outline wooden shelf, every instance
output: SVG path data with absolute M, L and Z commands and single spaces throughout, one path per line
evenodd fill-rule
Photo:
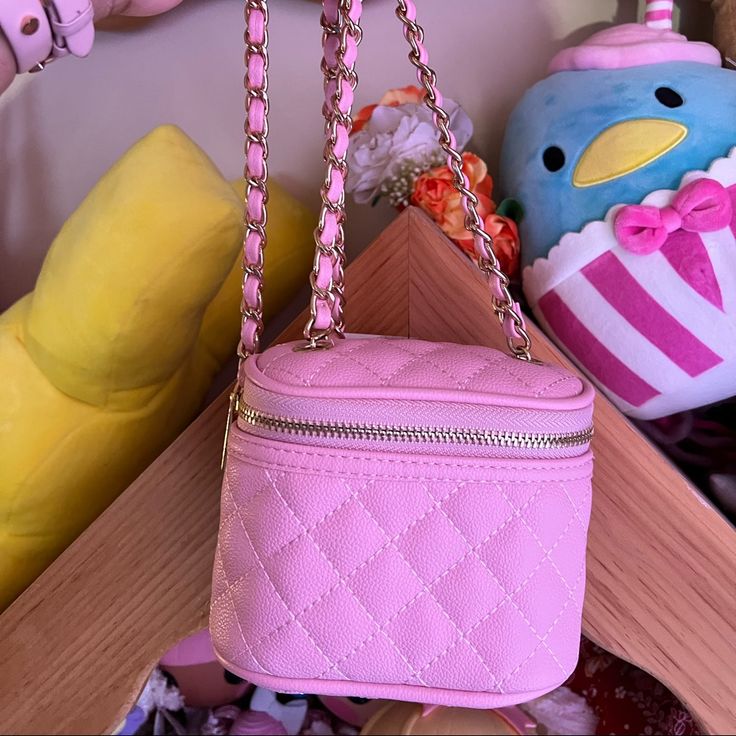
M 226 412 L 224 395 L 212 404 L 149 469 L 0 617 L 0 638 L 3 654 L 0 694 L 0 732 L 20 734 L 45 733 L 95 734 L 112 731 L 125 715 L 159 657 L 180 639 L 206 625 L 211 571 L 217 529 L 220 485 L 219 456 Z M 594 500 L 588 556 L 588 581 L 584 627 L 588 637 L 653 674 L 678 694 L 709 733 L 736 732 L 736 531 L 605 398 L 598 397 L 596 411 Z M 348 323 L 352 331 L 499 346 L 503 342 L 488 306 L 487 288 L 479 274 L 422 213 L 409 208 L 348 268 Z M 569 364 L 554 346 L 533 327 L 537 358 Z M 304 320 L 299 319 L 279 339 L 298 338 Z

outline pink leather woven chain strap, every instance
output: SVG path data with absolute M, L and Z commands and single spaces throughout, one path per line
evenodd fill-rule
M 344 29 L 338 25 L 338 0 L 325 2 L 323 15 L 324 45 L 325 106 L 327 138 L 325 156 L 328 166 L 326 179 L 321 191 L 322 201 L 319 223 L 315 233 L 316 250 L 314 270 L 311 277 L 313 318 L 306 329 L 329 333 L 336 327 L 342 331 L 344 244 L 344 207 L 347 166 L 346 158 L 352 121 L 351 114 L 357 80 L 354 70 L 360 36 L 359 23 L 363 0 L 353 0 L 348 15 L 351 22 Z M 248 2 L 246 41 L 249 50 L 246 75 L 247 103 L 246 143 L 247 227 L 244 249 L 243 319 L 240 349 L 241 360 L 257 351 L 263 327 L 262 314 L 263 251 L 266 245 L 267 161 L 268 106 L 266 73 L 268 66 L 267 37 L 267 8 L 265 3 Z
M 359 25 L 363 0 L 349 2 L 343 25 L 339 24 L 339 0 L 325 0 L 322 19 L 324 54 L 322 65 L 325 78 L 326 159 L 327 173 L 321 192 L 322 205 L 315 237 L 316 248 L 314 268 L 310 278 L 312 289 L 311 316 L 305 329 L 305 337 L 315 343 L 342 335 L 344 302 L 343 271 L 345 260 L 344 240 L 346 159 L 352 120 L 351 114 L 357 80 L 355 64 L 362 33 Z M 243 322 L 239 353 L 242 360 L 257 351 L 263 327 L 262 314 L 263 250 L 266 244 L 267 160 L 268 105 L 266 72 L 268 67 L 266 4 L 255 0 L 246 1 L 247 19 L 247 123 L 246 134 L 247 231 L 244 249 Z M 462 162 L 434 74 L 428 65 L 429 57 L 421 27 L 416 22 L 416 7 L 413 0 L 399 0 L 397 12 L 410 48 L 409 58 L 416 67 L 418 79 L 426 91 L 426 99 L 440 133 L 440 144 L 444 149 L 467 215 L 466 225 L 473 237 L 480 266 L 487 276 L 493 302 L 513 354 L 529 360 L 530 342 L 519 306 L 509 293 L 509 279 L 501 270 L 493 249 L 493 240 L 485 230 L 477 209 L 478 201 L 462 168 Z
M 321 189 L 321 207 L 318 225 L 315 231 L 316 252 L 314 266 L 310 278 L 312 293 L 310 304 L 311 315 L 305 328 L 305 338 L 318 342 L 334 333 L 341 337 L 343 332 L 345 241 L 344 225 L 345 217 L 345 185 L 348 170 L 347 154 L 352 123 L 352 109 L 357 81 L 355 65 L 362 32 L 359 24 L 362 11 L 362 0 L 355 0 L 344 15 L 344 22 L 340 23 L 338 1 L 325 2 L 322 19 L 324 55 L 325 99 L 323 110 L 325 117 L 326 142 L 324 155 L 327 166 L 326 176 Z
M 247 189 L 246 208 L 246 230 L 243 254 L 243 279 L 241 312 L 243 316 L 241 338 L 238 353 L 240 358 L 239 383 L 245 358 L 258 351 L 263 327 L 263 305 L 262 301 L 264 250 L 266 243 L 267 202 L 268 198 L 267 182 L 268 170 L 267 166 L 268 150 L 267 140 L 269 103 L 267 94 L 268 40 L 267 33 L 268 11 L 266 3 L 255 2 L 246 0 L 246 113 L 245 176 Z

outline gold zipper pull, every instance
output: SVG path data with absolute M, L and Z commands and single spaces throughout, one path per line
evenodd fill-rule
M 230 395 L 226 426 L 223 444 L 220 469 L 224 470 L 227 457 L 227 449 L 231 426 L 234 421 L 236 421 L 239 408 L 239 395 L 236 387 Z

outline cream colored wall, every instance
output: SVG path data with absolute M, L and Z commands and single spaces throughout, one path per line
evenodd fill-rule
M 242 0 L 186 0 L 180 8 L 163 17 L 122 30 L 100 33 L 92 58 L 85 61 L 63 61 L 40 75 L 19 79 L 0 101 L 0 309 L 31 288 L 42 258 L 56 230 L 106 168 L 136 139 L 161 122 L 177 122 L 205 149 L 228 177 L 237 177 L 242 167 Z M 524 89 L 543 75 L 547 61 L 556 50 L 584 38 L 603 24 L 631 21 L 637 16 L 637 0 L 420 0 L 419 13 L 444 92 L 462 103 L 475 122 L 475 149 L 495 165 L 505 119 Z M 270 0 L 272 77 L 271 171 L 295 194 L 316 208 L 321 148 L 318 4 L 304 0 Z M 364 15 L 365 41 L 361 48 L 359 106 L 376 100 L 387 87 L 411 83 L 414 79 L 405 57 L 405 44 L 389 0 L 366 0 Z M 353 251 L 366 244 L 393 215 L 387 206 L 374 209 L 351 206 L 350 243 Z M 689 23 L 707 21 L 707 7 L 698 0 L 682 0 Z

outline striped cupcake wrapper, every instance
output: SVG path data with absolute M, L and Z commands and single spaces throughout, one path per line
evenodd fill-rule
M 546 259 L 540 259 L 524 271 L 524 290 L 537 318 L 563 348 L 625 413 L 641 418 L 656 418 L 736 395 L 736 216 L 731 226 L 713 233 L 673 233 L 660 251 L 646 255 L 632 254 L 616 244 L 611 227 L 615 207 L 604 221 L 594 223 L 578 233 L 566 236 Z M 736 154 L 727 159 L 720 159 L 707 176 L 718 179 L 728 188 L 736 204 Z M 643 203 L 661 206 L 671 201 L 673 191 L 650 194 Z

